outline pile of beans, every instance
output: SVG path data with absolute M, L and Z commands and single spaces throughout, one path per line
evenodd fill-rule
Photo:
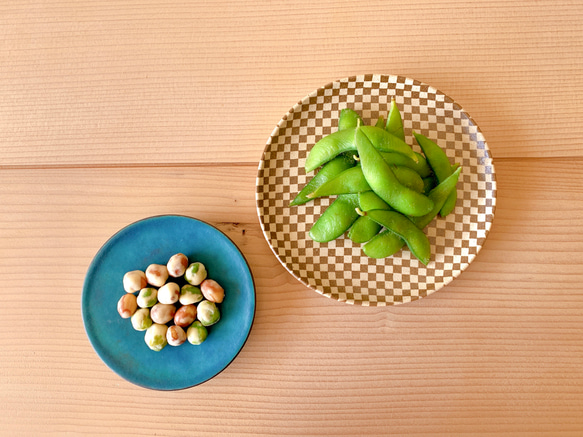
M 363 253 L 372 258 L 384 258 L 394 255 L 406 245 L 414 256 L 425 266 L 431 261 L 432 251 L 429 239 L 423 230 L 438 216 L 445 217 L 455 209 L 457 198 L 456 186 L 461 172 L 461 166 L 450 162 L 446 151 L 433 141 L 421 134 L 412 132 L 423 153 L 416 152 L 406 141 L 401 115 L 396 103 L 393 98 L 386 122 L 381 115 L 374 126 L 366 126 L 357 112 L 349 108 L 342 108 L 338 123 L 338 131 L 325 136 L 313 145 L 305 162 L 305 173 L 321 168 L 305 185 L 292 201 L 289 206 L 303 205 L 313 199 L 326 196 L 334 196 L 333 200 L 310 228 L 308 236 L 318 243 L 327 243 L 346 234 L 353 243 L 362 244 Z
M 123 286 L 126 293 L 118 300 L 117 309 L 122 318 L 130 318 L 133 328 L 138 331 L 145 331 L 145 341 L 149 348 L 155 351 L 161 351 L 166 345 L 179 346 L 187 342 L 194 345 L 198 345 L 205 341 L 208 335 L 208 327 L 218 322 L 220 318 L 219 304 L 223 302 L 225 295 L 223 287 L 213 279 L 207 278 L 207 270 L 204 264 L 197 262 L 190 263 L 187 257 L 180 252 L 171 257 L 166 265 L 150 264 L 145 271 L 135 270 L 127 272 L 123 278 Z

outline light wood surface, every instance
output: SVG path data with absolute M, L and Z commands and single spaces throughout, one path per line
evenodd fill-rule
M 583 435 L 583 15 L 581 1 L 470 2 L 458 0 L 279 2 L 9 0 L 0 3 L 0 378 L 0 436 L 69 435 L 238 435 L 577 436 Z M 366 308 L 335 302 L 307 289 L 286 272 L 273 255 L 262 234 L 255 210 L 255 175 L 267 139 L 282 115 L 303 96 L 333 80 L 361 73 L 399 74 L 426 82 L 457 100 L 480 126 L 494 157 L 498 187 L 496 218 L 483 250 L 464 273 L 444 289 L 418 302 L 389 308 Z M 175 392 L 158 392 L 134 386 L 113 373 L 96 355 L 84 331 L 80 308 L 84 276 L 95 253 L 113 233 L 133 221 L 153 215 L 174 213 L 193 216 L 216 225 L 234 240 L 249 261 L 256 284 L 257 311 L 250 337 L 237 359 L 217 377 L 197 387 Z

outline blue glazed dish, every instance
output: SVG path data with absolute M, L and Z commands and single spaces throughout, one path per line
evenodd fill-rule
M 253 278 L 247 262 L 235 244 L 222 232 L 208 224 L 193 218 L 175 215 L 149 217 L 129 225 L 119 231 L 108 240 L 98 252 L 90 265 L 85 279 L 82 297 L 82 313 L 85 330 L 94 349 L 107 366 L 124 379 L 139 386 L 159 390 L 177 390 L 195 386 L 211 379 L 227 367 L 236 357 L 248 338 L 255 315 L 255 291 Z M 117 311 L 117 302 L 125 293 L 122 280 L 125 273 L 132 270 L 144 270 L 152 263 L 165 265 L 170 257 L 177 253 L 184 253 L 191 262 L 200 261 L 207 267 L 208 277 L 217 280 L 225 290 L 225 300 L 220 304 L 221 318 L 217 324 L 210 326 L 207 340 L 197 347 L 187 342 L 177 348 L 169 345 L 159 352 L 150 351 L 144 340 L 145 332 L 134 330 L 129 319 L 122 319 Z

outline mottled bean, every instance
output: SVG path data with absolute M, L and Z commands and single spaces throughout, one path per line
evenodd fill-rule
M 141 289 L 138 295 L 137 299 L 137 303 L 140 308 L 149 308 L 153 306 L 158 302 L 157 298 L 158 290 L 152 287 L 146 287 Z
M 128 293 L 122 296 L 119 300 L 117 304 L 117 308 L 118 312 L 122 318 L 129 318 L 136 312 L 137 306 L 136 295 Z
M 182 286 L 180 294 L 179 301 L 182 305 L 186 305 L 193 304 L 199 302 L 204 298 L 200 289 L 201 288 L 188 284 Z
M 170 258 L 166 266 L 168 271 L 169 276 L 176 278 L 180 277 L 184 275 L 185 271 L 189 264 L 188 258 L 183 253 L 177 253 Z
M 150 310 L 147 308 L 141 308 L 134 313 L 131 318 L 131 322 L 134 329 L 139 331 L 143 331 L 147 329 L 151 326 L 153 322 L 150 316 Z
M 147 285 L 147 280 L 146 276 L 144 272 L 139 270 L 135 270 L 126 273 L 123 278 L 123 284 L 124 290 L 128 293 L 134 293 L 140 290 Z
M 166 265 L 152 264 L 147 267 L 146 272 L 145 272 L 148 283 L 156 287 L 160 287 L 165 284 L 165 283 L 168 278 L 168 271 Z
M 204 325 L 199 321 L 195 321 L 187 330 L 187 338 L 188 342 L 194 345 L 198 345 L 204 342 L 208 335 L 208 331 Z
M 175 305 L 171 304 L 166 304 L 158 303 L 151 308 L 150 312 L 150 316 L 155 323 L 161 324 L 165 324 L 174 319 L 176 311 Z
M 156 351 L 160 351 L 168 344 L 166 335 L 168 327 L 164 324 L 153 323 L 147 330 L 144 338 L 147 345 L 151 350 Z
M 159 288 L 157 295 L 158 301 L 163 304 L 173 304 L 179 301 L 180 293 L 180 287 L 177 283 L 171 282 L 166 283 L 166 284 Z
M 220 303 L 224 300 L 225 294 L 223 287 L 213 279 L 205 279 L 200 286 L 201 291 L 204 297 L 211 302 Z
M 186 334 L 184 330 L 181 326 L 173 325 L 167 329 L 166 334 L 166 339 L 168 344 L 172 346 L 180 346 L 185 342 L 187 338 Z
M 183 327 L 183 328 L 188 326 L 196 320 L 197 310 L 196 306 L 193 304 L 185 305 L 180 307 L 176 312 L 174 316 L 174 324 Z
M 207 275 L 207 271 L 205 266 L 200 262 L 194 262 L 189 265 L 185 272 L 185 280 L 190 284 L 196 286 L 200 285 L 204 279 L 206 279 Z
M 209 326 L 214 324 L 218 322 L 220 318 L 220 312 L 218 308 L 214 302 L 204 300 L 198 304 L 197 309 L 197 319 L 205 326 Z

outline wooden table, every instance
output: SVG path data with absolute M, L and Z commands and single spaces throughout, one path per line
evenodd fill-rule
M 68 435 L 478 435 L 583 436 L 583 75 L 583 5 L 580 1 L 474 2 L 459 1 L 285 2 L 75 1 L 6 1 L 0 4 L 0 330 L 0 434 L 9 436 Z M 362 73 L 397 74 L 428 83 L 455 99 L 479 124 L 494 157 L 498 187 L 496 218 L 482 251 L 466 271 L 439 292 L 411 304 L 381 308 L 349 305 L 328 299 L 303 286 L 280 265 L 262 235 L 255 207 L 255 176 L 266 141 L 281 116 L 302 97 L 330 81 Z M 81 313 L 82 287 L 87 268 L 101 245 L 116 231 L 134 221 L 161 213 L 193 216 L 217 226 L 236 242 L 249 262 L 256 282 L 257 313 L 249 339 L 237 359 L 219 376 L 194 388 L 173 392 L 146 390 L 123 380 L 98 358 L 84 331 Z

